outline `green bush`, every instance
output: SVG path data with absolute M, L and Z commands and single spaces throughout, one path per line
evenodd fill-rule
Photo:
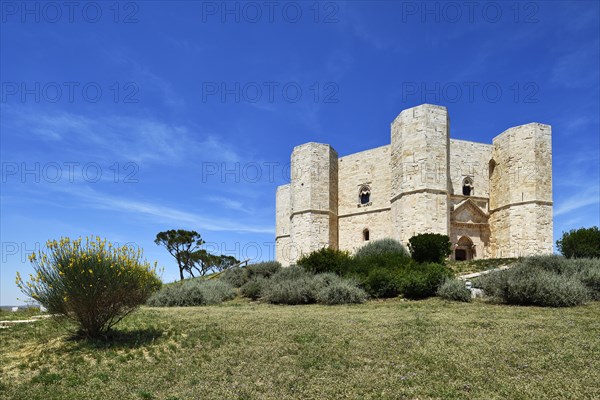
M 351 262 L 351 258 L 348 252 L 336 250 L 328 248 L 323 248 L 306 255 L 302 256 L 298 262 L 298 265 L 310 272 L 317 274 L 318 273 L 335 273 L 341 276 L 347 272 Z
M 442 263 L 451 253 L 451 244 L 448 236 L 439 234 L 426 233 L 414 236 L 409 239 L 409 248 L 411 253 L 411 257 L 416 261 L 422 263 L 430 262 L 437 263 Z
M 524 274 L 513 274 L 508 276 L 505 301 L 509 304 L 546 306 L 555 307 L 564 307 L 573 306 L 581 304 L 587 300 L 588 292 L 581 282 L 574 277 L 566 276 L 543 270 L 539 270 Z
M 572 260 L 576 267 L 577 272 L 575 273 L 575 277 L 584 284 L 584 286 L 588 289 L 591 300 L 600 300 L 600 259 L 594 258 L 596 259 L 578 259 Z
M 386 238 L 387 239 L 374 240 L 363 246 L 358 249 L 355 254 L 355 258 L 360 258 L 374 255 L 389 254 L 400 254 L 406 257 L 410 257 L 410 256 L 404 246 L 398 241 L 394 239 Z
M 303 268 L 299 266 L 294 265 L 289 267 L 283 268 L 271 277 L 271 281 L 277 282 L 284 281 L 294 280 L 304 278 L 308 278 L 314 275 Z
M 246 267 L 238 267 L 227 270 L 224 272 L 220 279 L 230 284 L 235 287 L 239 288 L 255 277 L 269 277 L 281 270 L 281 264 L 276 261 L 267 261 L 249 265 Z
M 546 256 L 542 257 L 531 257 L 523 259 L 510 269 L 484 275 L 476 281 L 476 285 L 482 288 L 486 294 L 508 304 L 548 306 L 557 307 L 564 307 L 582 304 L 589 299 L 597 298 L 600 281 L 600 260 L 570 260 L 554 256 Z
M 294 279 L 290 279 L 286 280 L 282 279 L 276 280 L 271 279 L 264 287 L 262 293 L 263 298 L 270 303 L 279 304 L 286 304 L 291 305 L 315 303 L 317 293 L 320 287 L 317 287 L 313 276 L 306 277 L 301 277 Z
M 270 277 L 282 269 L 281 264 L 276 261 L 265 261 L 267 262 L 262 262 L 250 265 L 246 268 L 249 280 L 255 277 L 261 277 L 266 278 Z
M 329 305 L 351 304 L 362 303 L 366 301 L 368 297 L 367 293 L 351 282 L 343 280 L 339 280 L 337 281 L 333 281 L 319 290 L 316 296 L 319 303 Z
M 366 278 L 362 281 L 362 285 L 369 295 L 378 298 L 384 298 L 397 297 L 400 293 L 401 289 L 401 285 L 399 277 L 399 271 L 395 271 L 390 269 L 385 269 L 372 269 L 368 274 Z
M 256 276 L 249 281 L 244 284 L 240 289 L 240 294 L 245 297 L 247 297 L 253 300 L 257 300 L 262 296 L 262 292 L 263 288 L 267 283 L 267 278 L 262 277 L 260 276 Z
M 407 267 L 414 262 L 408 257 L 401 253 L 384 253 L 380 254 L 374 253 L 376 254 L 366 255 L 362 257 L 355 257 L 352 261 L 348 275 L 359 276 L 367 276 L 373 271 L 383 270 L 398 271 Z
M 188 306 L 198 306 L 219 304 L 224 301 L 233 299 L 236 295 L 232 285 L 226 282 L 218 280 L 208 280 L 192 279 L 173 283 L 165 286 L 159 291 L 154 294 L 148 299 L 147 304 L 154 307 L 172 307 L 177 306 L 181 307 Z
M 279 304 L 287 304 L 291 305 L 316 303 L 329 304 L 341 304 L 362 302 L 366 297 L 366 293 L 360 289 L 352 282 L 344 279 L 333 273 L 313 274 L 298 266 L 291 267 L 282 269 L 271 277 L 261 282 L 260 294 L 262 299 L 270 303 Z
M 563 232 L 562 238 L 556 242 L 557 248 L 566 258 L 600 258 L 600 230 L 598 227 L 594 226 L 595 227 L 575 229 L 568 232 Z
M 46 245 L 47 250 L 29 256 L 36 275 L 30 275 L 30 281 L 25 283 L 17 272 L 17 283 L 21 290 L 47 308 L 49 313 L 63 315 L 77 323 L 79 327 L 78 334 L 91 338 L 102 337 L 119 321 L 146 301 L 150 295 L 162 286 L 154 268 L 142 257 L 142 253 L 126 246 L 116 247 L 97 237 L 87 239 L 84 245 L 81 239 L 73 240 L 64 237 L 59 241 L 49 241 Z
M 221 275 L 220 280 L 221 280 L 230 284 L 234 287 L 238 288 L 245 284 L 249 280 L 247 272 L 245 268 L 239 267 L 235 267 L 237 268 L 228 269 Z
M 459 279 L 446 279 L 438 289 L 436 295 L 444 299 L 453 301 L 472 302 L 471 291 L 467 289 L 464 281 Z
M 452 276 L 451 270 L 443 265 L 434 263 L 427 264 L 414 264 L 403 273 L 400 278 L 401 293 L 404 297 L 412 299 L 421 299 L 435 295 L 440 285 L 448 278 Z
M 208 281 L 201 281 L 200 287 L 202 291 L 203 299 L 202 305 L 210 305 L 219 304 L 225 301 L 230 300 L 234 298 L 236 294 L 232 286 L 225 282 L 217 280 L 210 280 Z

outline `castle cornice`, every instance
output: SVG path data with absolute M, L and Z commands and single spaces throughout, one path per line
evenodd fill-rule
M 386 207 L 382 208 L 374 209 L 369 209 L 361 211 L 339 215 L 338 218 L 341 218 L 354 216 L 368 214 L 380 212 L 391 211 L 391 207 Z
M 390 203 L 392 203 L 404 196 L 419 193 L 424 193 L 441 194 L 448 195 L 448 191 L 447 190 L 443 190 L 433 189 L 423 188 L 425 189 L 419 189 L 401 193 L 393 197 L 390 201 Z
M 491 214 L 495 212 L 503 210 L 513 206 L 517 206 L 531 204 L 553 206 L 553 202 L 551 201 L 531 200 L 529 201 L 525 201 L 512 203 L 499 207 L 490 210 L 489 213 Z
M 306 209 L 304 210 L 293 212 L 290 214 L 290 218 L 294 217 L 292 216 L 308 213 L 321 214 L 336 215 L 335 213 L 329 210 L 322 210 L 310 209 Z

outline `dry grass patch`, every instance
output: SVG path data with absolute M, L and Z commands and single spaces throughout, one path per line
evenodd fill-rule
M 397 299 L 350 306 L 277 306 L 238 301 L 221 306 L 162 309 L 144 308 L 126 320 L 112 343 L 72 341 L 50 321 L 41 321 L 33 326 L 18 326 L 0 332 L 1 398 L 28 399 L 184 399 L 199 398 L 222 399 L 329 399 L 350 398 L 388 399 L 468 398 L 497 399 L 565 398 L 580 399 L 597 397 L 600 366 L 600 303 L 566 309 L 500 306 L 477 302 L 469 304 L 444 302 L 437 299 L 410 302 Z M 42 346 L 54 339 L 50 348 Z

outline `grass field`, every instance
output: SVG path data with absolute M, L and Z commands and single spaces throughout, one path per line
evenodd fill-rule
M 503 306 L 483 303 L 450 303 L 435 299 L 412 301 L 395 299 L 354 306 L 277 306 L 234 301 L 221 306 L 165 309 L 144 308 L 124 321 L 112 345 L 71 340 L 56 322 L 47 320 L 0 330 L 0 398 L 13 399 L 319 399 L 370 399 L 587 399 L 600 398 L 600 303 L 566 309 Z
M 24 320 L 28 319 L 35 315 L 40 315 L 39 308 L 35 308 L 31 307 L 32 308 L 19 308 L 19 310 L 15 312 L 8 310 L 0 309 L 0 321 Z

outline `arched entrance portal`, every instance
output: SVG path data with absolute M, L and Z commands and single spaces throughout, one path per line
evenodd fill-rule
M 472 240 L 466 236 L 462 236 L 458 241 L 455 248 L 454 255 L 454 259 L 458 261 L 462 261 L 469 260 L 473 259 L 474 255 L 474 248 Z

